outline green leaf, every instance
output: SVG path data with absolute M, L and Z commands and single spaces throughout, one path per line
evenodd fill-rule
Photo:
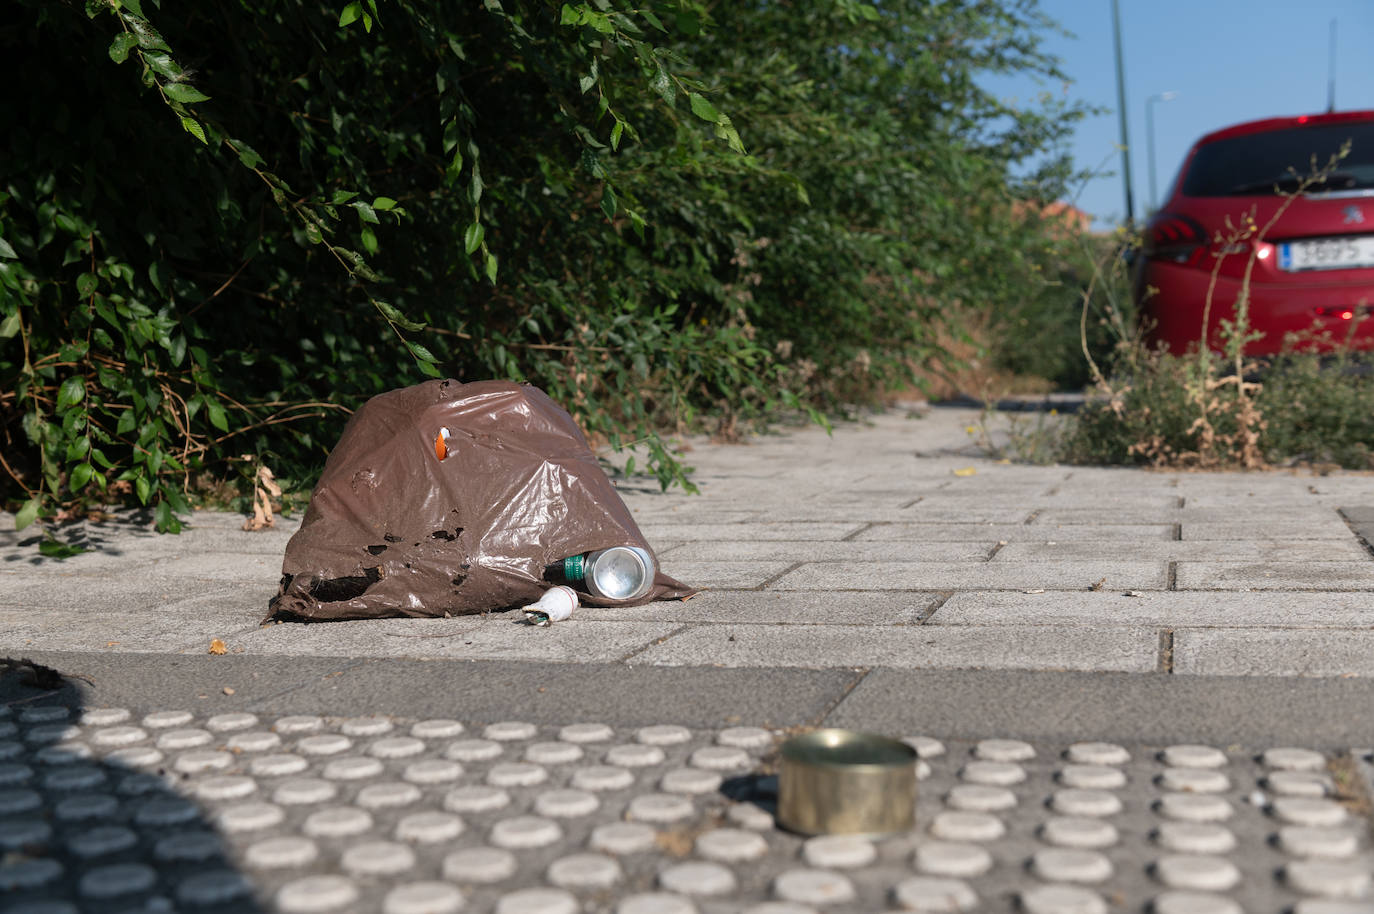
M 57 399 L 57 410 L 64 410 L 82 401 L 85 395 L 85 383 L 82 377 L 76 376 L 68 379 L 61 385 Z
M 135 410 L 131 408 L 123 411 L 120 415 L 117 425 L 116 434 L 123 435 L 133 430 L 136 424 Z
M 89 551 L 87 547 L 64 542 L 46 535 L 39 545 L 39 551 L 43 556 L 59 560 L 64 560 Z
M 141 8 L 141 0 L 121 0 L 121 6 L 140 18 L 147 19 Z
M 612 149 L 618 149 L 625 123 L 625 121 L 617 120 L 612 128 L 610 136 L 610 141 Z
M 237 151 L 241 164 L 250 169 L 255 169 L 266 161 L 254 149 L 241 141 L 235 140 L 233 144 Z
M 83 299 L 88 299 L 96 290 L 98 283 L 98 279 L 94 274 L 86 273 L 77 277 L 76 284 L 78 296 Z
M 494 254 L 488 252 L 485 257 L 485 272 L 488 280 L 494 284 L 496 280 L 498 268 L 497 260 Z
M 612 188 L 608 184 L 604 190 L 601 202 L 601 209 L 608 219 L 614 219 L 617 211 L 617 198 Z
M 395 207 L 397 201 L 392 198 L 384 196 L 380 196 L 375 198 L 372 205 L 374 209 L 385 211 L 390 211 Z
M 565 25 L 574 26 L 582 24 L 583 20 L 583 11 L 573 8 L 570 4 L 564 3 L 560 12 L 560 25 Z
M 480 201 L 483 191 L 483 184 L 478 164 L 474 160 L 469 191 L 469 202 L 475 207 Z
M 689 96 L 691 111 L 700 119 L 713 123 L 720 122 L 721 114 L 710 101 L 700 94 L 694 93 Z
M 374 231 L 370 226 L 364 225 L 360 230 L 360 239 L 364 248 L 369 255 L 375 255 L 379 250 L 379 245 Z
M 146 505 L 150 496 L 151 486 L 148 479 L 145 475 L 141 474 L 134 479 L 134 485 L 136 494 L 142 504 Z
M 388 303 L 375 299 L 374 304 L 386 319 L 405 330 L 415 332 L 424 329 L 425 324 L 412 321 L 396 308 Z
M 369 204 L 359 201 L 350 204 L 358 213 L 361 220 L 366 223 L 379 224 L 379 220 L 373 208 Z
M 675 103 L 676 93 L 672 81 L 660 61 L 656 72 L 650 83 L 650 87 L 670 106 Z
M 40 506 L 40 498 L 33 498 L 24 504 L 15 515 L 15 531 L 22 530 L 30 525 L 36 520 Z
M 160 501 L 155 510 L 155 529 L 161 533 L 178 533 L 182 525 L 172 512 L 170 504 L 166 501 Z
M 335 205 L 342 205 L 347 203 L 358 195 L 356 191 L 335 190 L 331 197 L 331 203 Z
M 416 365 L 422 373 L 430 377 L 435 378 L 441 377 L 441 373 L 437 366 L 432 363 L 421 360 L 417 360 Z
M 72 470 L 69 481 L 69 489 L 74 493 L 84 488 L 90 480 L 93 470 L 92 466 L 88 463 L 83 463 L 78 465 Z
M 470 255 L 480 247 L 484 238 L 484 229 L 481 223 L 475 222 L 469 225 L 465 232 L 464 239 L 465 252 Z
M 18 332 L 21 326 L 19 313 L 17 311 L 4 319 L 0 324 L 0 339 L 9 339 L 15 336 Z
M 420 360 L 437 364 L 438 360 L 428 348 L 418 343 L 408 342 L 408 345 L 413 355 Z
M 646 9 L 640 11 L 646 21 L 655 28 L 662 32 L 667 32 L 667 29 L 657 15 L 650 10 Z
M 184 116 L 180 118 L 181 124 L 185 130 L 201 142 L 208 145 L 205 133 L 201 124 L 193 118 Z
M 108 52 L 110 59 L 117 64 L 125 62 L 131 49 L 138 45 L 138 39 L 136 35 L 127 32 L 117 35 L 109 47 Z
M 205 95 L 189 84 L 178 82 L 168 82 L 163 84 L 163 89 L 166 94 L 175 101 L 185 104 L 197 103 L 209 100 L 209 96 Z
M 226 412 L 221 404 L 217 400 L 206 398 L 205 405 L 208 418 L 212 425 L 222 431 L 226 432 L 229 430 Z
M 362 13 L 362 6 L 360 2 L 351 2 L 346 5 L 342 11 L 337 25 L 342 28 L 349 25 L 360 17 Z
M 580 78 L 579 81 L 579 86 L 581 93 L 585 94 L 588 91 L 595 85 L 597 80 L 595 76 L 588 75 Z
M 700 21 L 698 15 L 694 12 L 690 10 L 682 10 L 677 13 L 676 20 L 676 25 L 678 30 L 689 36 L 696 36 L 700 31 Z
M 174 80 L 183 74 L 180 68 L 167 53 L 144 53 L 143 59 L 151 69 L 169 80 Z

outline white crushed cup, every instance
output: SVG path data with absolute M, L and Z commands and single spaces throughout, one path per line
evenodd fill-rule
M 557 585 L 545 592 L 538 602 L 522 609 L 531 625 L 546 626 L 552 623 L 568 619 L 579 604 L 577 593 L 570 587 L 563 585 Z

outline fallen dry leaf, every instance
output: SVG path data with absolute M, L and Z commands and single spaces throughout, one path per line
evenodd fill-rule
M 208 651 L 209 654 L 216 655 L 223 655 L 227 653 L 227 648 L 225 642 L 220 639 L 216 638 L 211 641 Z
M 956 469 L 952 471 L 953 475 L 960 477 L 966 477 L 975 475 L 977 471 L 975 467 L 964 467 L 966 468 Z
M 259 465 L 254 481 L 254 490 L 253 517 L 245 520 L 242 528 L 247 531 L 254 531 L 272 528 L 275 523 L 270 497 L 280 497 L 282 493 L 280 486 L 275 483 L 272 471 L 265 465 Z M 245 459 L 253 459 L 251 455 L 244 455 Z

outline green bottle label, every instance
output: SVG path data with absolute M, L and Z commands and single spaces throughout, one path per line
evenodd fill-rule
M 577 582 L 583 581 L 585 577 L 585 555 L 576 555 L 564 558 L 563 569 L 565 578 L 570 581 Z

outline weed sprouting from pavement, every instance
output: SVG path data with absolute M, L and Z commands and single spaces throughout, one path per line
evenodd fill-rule
M 1367 303 L 1362 302 L 1342 342 L 1314 330 L 1285 340 L 1282 354 L 1265 360 L 1246 356 L 1247 346 L 1262 336 L 1250 323 L 1251 282 L 1259 245 L 1297 198 L 1326 181 L 1349 150 L 1349 143 L 1322 165 L 1313 160 L 1305 177 L 1290 169 L 1298 184 L 1262 225 L 1252 210 L 1227 223 L 1211 240 L 1212 265 L 1197 349 L 1182 357 L 1149 347 L 1126 299 L 1124 240 L 1109 256 L 1097 258 L 1082 303 L 1080 335 L 1092 382 L 1085 406 L 1065 423 L 1010 421 L 1005 444 L 995 445 L 986 424 L 995 414 L 985 411 L 977 440 L 992 455 L 1033 462 L 1132 463 L 1175 468 L 1220 469 L 1262 469 L 1280 465 L 1312 464 L 1374 470 L 1374 376 L 1352 351 L 1355 328 L 1367 315 Z M 1226 258 L 1247 256 L 1231 315 L 1216 322 L 1216 331 L 1209 335 L 1218 281 Z M 1088 350 L 1089 319 L 1107 324 L 1117 340 L 1110 364 L 1101 366 Z M 1335 343 L 1334 354 L 1321 356 L 1309 350 L 1311 342 Z

